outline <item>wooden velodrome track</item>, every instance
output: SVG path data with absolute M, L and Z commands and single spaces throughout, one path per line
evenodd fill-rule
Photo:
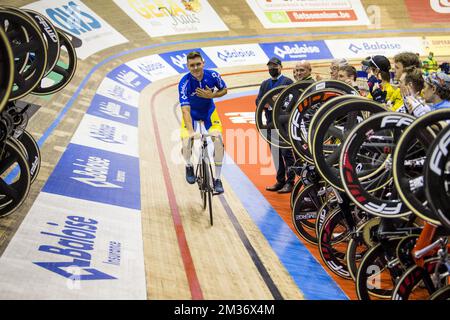
M 139 128 L 142 207 L 142 228 L 144 247 L 145 270 L 148 299 L 302 299 L 306 296 L 292 275 L 274 251 L 273 246 L 243 205 L 236 188 L 225 174 L 224 185 L 226 192 L 224 196 L 214 198 L 215 227 L 209 227 L 207 215 L 201 211 L 198 191 L 185 183 L 183 163 L 179 160 L 179 147 L 175 131 L 179 128 L 180 113 L 176 111 L 177 95 L 176 86 L 179 76 L 156 81 L 141 94 L 139 113 Z M 272 30 L 263 28 L 250 9 L 239 0 L 222 1 L 210 0 L 210 3 L 231 30 L 226 32 L 151 38 L 135 24 L 111 1 L 82 1 L 130 41 L 125 44 L 104 50 L 78 63 L 77 71 L 71 83 L 48 100 L 29 95 L 26 100 L 43 106 L 31 120 L 27 129 L 38 140 L 65 107 L 89 72 L 95 69 L 73 105 L 63 116 L 62 120 L 42 146 L 42 166 L 37 180 L 32 186 L 29 197 L 18 211 L 0 221 L 0 255 L 5 250 L 61 156 L 85 112 L 100 82 L 110 70 L 119 65 L 136 58 L 156 53 L 206 46 L 245 43 L 268 42 L 271 34 L 277 33 L 277 41 L 332 39 L 355 37 L 420 36 L 427 34 L 443 35 L 447 24 L 425 25 L 415 25 L 410 20 L 403 1 L 376 1 L 381 9 L 381 27 L 377 30 L 364 27 L 339 27 L 340 34 L 326 28 Z M 239 68 L 220 69 L 232 94 L 251 89 L 256 90 L 258 84 L 268 76 L 264 64 Z M 282 210 L 289 198 L 282 196 L 264 194 L 290 228 L 289 213 Z M 146 47 L 151 44 L 161 44 L 153 49 L 141 50 L 101 64 L 107 58 L 129 49 Z M 350 299 L 355 299 L 353 284 L 332 276 Z M 313 64 L 314 72 L 326 74 L 329 68 L 322 62 Z M 9 5 L 23 6 L 31 1 L 13 0 Z M 292 63 L 285 63 L 285 74 L 291 76 Z M 302 269 L 305 257 L 299 256 L 297 268 Z M 316 248 L 305 246 L 320 260 Z M 367 6 L 374 1 L 362 0 L 363 5 Z M 274 182 L 266 177 L 261 184 Z M 186 40 L 185 44 L 173 43 Z M 308 288 L 309 292 L 314 292 L 315 288 Z

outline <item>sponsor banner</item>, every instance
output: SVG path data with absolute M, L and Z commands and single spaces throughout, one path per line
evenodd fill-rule
M 176 70 L 180 73 L 184 73 L 189 72 L 187 65 L 186 57 L 191 51 L 195 51 L 200 52 L 205 62 L 205 68 L 210 69 L 217 68 L 213 61 L 207 56 L 203 50 L 199 48 L 194 49 L 182 50 L 165 53 L 159 55 L 170 65 Z
M 151 81 L 143 77 L 138 73 L 130 68 L 128 65 L 122 64 L 107 74 L 107 77 L 116 81 L 138 92 L 142 91 L 145 87 L 149 85 Z
M 240 45 L 234 45 L 211 47 L 203 48 L 203 50 L 214 63 L 218 67 L 238 66 L 243 65 L 262 64 L 266 64 L 269 59 L 267 56 L 258 44 L 244 44 Z
M 425 37 L 423 41 L 423 46 L 425 50 L 425 54 L 428 54 L 430 51 L 434 53 L 435 56 L 449 56 L 450 54 L 450 36 L 431 36 L 429 37 Z
M 450 0 L 405 0 L 405 4 L 408 10 L 410 17 L 413 22 L 420 23 L 450 23 Z
M 120 102 L 133 106 L 138 107 L 139 101 L 139 93 L 132 89 L 120 83 L 109 78 L 104 78 L 97 90 L 97 94 L 99 94 Z
M 108 98 L 100 95 L 96 94 L 93 98 L 90 106 L 87 111 L 87 113 L 95 116 L 126 124 L 137 127 L 138 125 L 138 108 L 131 106 L 125 104 Z
M 81 199 L 99 202 L 134 209 L 140 209 L 140 189 L 139 166 L 139 159 L 137 158 L 70 143 L 42 190 L 46 192 Z
M 287 28 L 310 27 L 326 27 L 339 26 L 362 25 L 369 25 L 370 22 L 360 0 L 269 0 L 247 0 L 247 3 L 258 18 L 264 28 Z
M 81 46 L 76 46 L 77 58 L 84 59 L 95 53 L 104 49 L 128 42 L 126 38 L 114 29 L 105 21 L 79 0 L 67 0 L 63 1 L 59 0 L 41 0 L 22 7 L 29 8 L 41 13 L 50 18 L 53 24 L 64 31 L 71 34 L 82 42 Z
M 81 121 L 74 135 L 71 140 L 71 143 L 122 154 L 137 157 L 139 156 L 138 145 L 138 131 L 137 127 L 133 127 L 128 125 L 90 115 L 85 115 Z
M 146 288 L 140 211 L 59 196 L 41 192 L 0 259 L 0 282 L 2 286 L 0 293 L 0 299 L 146 299 Z
M 142 0 L 138 1 L 122 0 L 113 0 L 119 7 L 151 37 L 155 37 L 184 34 L 189 34 L 207 32 L 227 31 L 229 30 L 222 20 L 206 0 L 192 0 L 188 1 L 182 0 L 175 1 L 171 0 Z
M 343 40 L 325 40 L 325 42 L 333 56 L 336 58 L 345 58 L 349 59 L 356 58 L 365 58 L 372 55 L 383 55 L 389 57 L 391 57 L 398 53 L 406 51 L 422 54 L 424 52 L 421 39 L 417 37 L 404 37 L 402 38 L 382 38 Z
M 280 60 L 284 61 L 301 60 L 310 60 L 331 59 L 332 56 L 329 50 L 324 41 L 300 41 L 296 42 L 268 43 L 260 44 L 265 53 L 270 57 L 277 56 Z
M 158 55 L 154 54 L 149 56 L 144 57 L 127 62 L 126 65 L 132 69 L 137 72 L 142 76 L 152 82 L 165 78 L 176 75 L 179 73 Z

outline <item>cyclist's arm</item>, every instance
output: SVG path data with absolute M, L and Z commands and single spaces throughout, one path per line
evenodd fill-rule
M 217 91 L 213 92 L 213 98 L 218 98 L 223 96 L 227 94 L 227 89 L 226 87 L 222 89 Z
M 190 106 L 188 105 L 181 107 L 183 119 L 187 129 L 190 135 L 192 135 L 194 134 L 194 130 L 192 124 L 192 120 L 190 112 Z
M 179 95 L 179 100 L 182 112 L 182 116 L 186 127 L 191 137 L 194 133 L 194 131 L 192 123 L 192 118 L 190 113 L 191 109 L 189 95 L 190 97 L 189 85 L 189 81 L 188 81 L 185 76 L 180 82 L 178 87 Z

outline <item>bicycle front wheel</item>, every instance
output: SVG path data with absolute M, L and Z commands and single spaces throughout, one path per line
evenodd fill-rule
M 208 209 L 210 218 L 210 223 L 212 227 L 213 223 L 212 204 L 212 194 L 213 190 L 212 183 L 212 169 L 210 164 L 203 160 L 202 162 L 203 170 L 203 183 L 204 197 L 203 204 L 204 204 L 203 208 L 206 209 L 206 205 L 208 205 Z

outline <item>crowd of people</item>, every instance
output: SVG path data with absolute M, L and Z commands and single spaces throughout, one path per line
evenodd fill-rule
M 408 52 L 403 52 L 394 56 L 393 75 L 391 71 L 392 67 L 390 60 L 382 55 L 369 56 L 361 62 L 361 70 L 368 76 L 363 80 L 358 77 L 358 70 L 345 59 L 336 59 L 331 62 L 329 79 L 342 81 L 352 86 L 364 96 L 384 105 L 388 111 L 409 113 L 417 117 L 434 110 L 445 108 L 450 108 L 450 76 L 444 71 L 438 72 L 438 64 L 432 52 L 424 62 L 420 62 L 420 58 L 416 53 Z M 290 193 L 294 187 L 295 173 L 288 168 L 294 165 L 295 160 L 292 148 L 280 148 L 270 145 L 277 173 L 275 185 L 267 186 L 265 190 L 281 193 Z M 256 101 L 257 106 L 262 98 L 268 91 L 278 86 L 293 84 L 293 80 L 282 74 L 282 63 L 278 58 L 272 57 L 267 64 L 270 78 L 262 81 Z M 317 75 L 314 80 L 312 67 L 310 62 L 303 60 L 295 64 L 293 71 L 293 77 L 295 81 L 315 81 L 324 80 L 323 76 Z M 272 121 L 272 110 L 268 104 L 264 110 L 267 123 Z

